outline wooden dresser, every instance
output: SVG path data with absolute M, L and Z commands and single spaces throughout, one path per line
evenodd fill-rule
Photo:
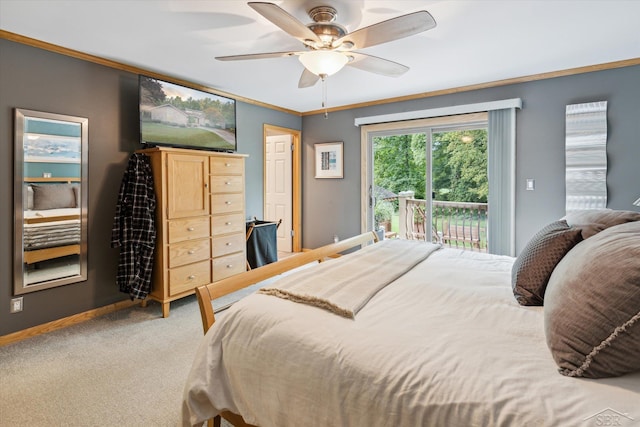
M 163 317 L 168 317 L 171 301 L 193 294 L 195 287 L 216 281 L 246 271 L 245 192 L 244 163 L 246 155 L 161 147 L 139 150 L 150 157 L 157 200 L 156 220 L 157 236 L 153 275 L 153 288 L 148 297 L 161 303 Z

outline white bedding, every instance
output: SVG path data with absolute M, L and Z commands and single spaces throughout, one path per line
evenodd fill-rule
M 56 208 L 58 209 L 35 210 L 24 210 L 24 218 L 48 218 L 52 217 L 61 216 L 80 215 L 82 211 L 78 208 Z
M 545 342 L 542 307 L 519 306 L 511 292 L 510 275 L 513 258 L 444 249 L 436 252 L 409 272 L 376 294 L 354 319 L 347 319 L 321 309 L 266 295 L 254 294 L 237 303 L 216 321 L 198 350 L 185 389 L 183 408 L 184 425 L 196 424 L 225 410 L 242 415 L 247 422 L 264 427 L 309 426 L 577 426 L 603 425 L 606 416 L 623 426 L 640 422 L 640 373 L 615 378 L 594 380 L 571 378 L 560 375 Z
M 342 316 L 352 318 L 380 290 L 404 274 L 442 246 L 434 244 L 410 240 L 393 239 L 384 244 L 370 245 L 346 257 L 341 257 L 316 268 L 280 279 L 274 285 L 260 289 L 259 293 L 275 296 L 320 307 Z M 387 262 L 381 263 L 381 258 Z

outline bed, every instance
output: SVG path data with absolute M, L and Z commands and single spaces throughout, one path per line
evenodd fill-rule
M 23 232 L 24 262 L 30 264 L 70 255 L 80 254 L 81 226 L 81 213 L 78 201 L 79 197 L 77 184 L 70 182 L 74 178 L 68 178 L 68 182 L 59 182 L 59 178 L 25 178 L 26 186 L 26 197 Z
M 235 425 L 284 426 L 411 426 L 444 425 L 487 426 L 552 426 L 631 425 L 640 420 L 640 213 L 630 214 L 588 234 L 585 216 L 543 228 L 517 259 L 439 247 L 373 293 L 357 311 L 337 314 L 335 310 L 276 294 L 287 293 L 307 276 L 326 277 L 333 271 L 364 271 L 354 258 L 382 255 L 377 265 L 389 265 L 387 249 L 396 243 L 386 240 L 290 274 L 234 304 L 214 325 L 210 300 L 227 292 L 356 245 L 364 245 L 374 237 L 366 234 L 306 253 L 249 272 L 197 290 L 206 335 L 196 354 L 184 391 L 183 425 L 196 425 L 220 414 Z M 546 268 L 544 305 L 526 305 L 536 291 L 529 286 L 527 268 L 544 264 Z M 554 253 L 555 263 L 537 261 Z M 603 328 L 606 340 L 593 332 Z M 419 251 L 429 243 L 413 243 Z

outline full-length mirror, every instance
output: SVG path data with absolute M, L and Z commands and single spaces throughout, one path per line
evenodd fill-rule
M 20 109 L 15 109 L 14 216 L 15 220 L 14 279 L 14 294 L 17 295 L 86 280 L 87 276 L 87 197 L 88 119 L 79 117 Z

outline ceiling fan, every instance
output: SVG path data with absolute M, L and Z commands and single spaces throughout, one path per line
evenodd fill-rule
M 306 49 L 299 51 L 277 52 L 222 56 L 216 57 L 217 60 L 228 61 L 298 56 L 305 68 L 299 81 L 298 87 L 303 88 L 315 85 L 317 81 L 335 73 L 347 65 L 366 71 L 383 75 L 397 77 L 409 70 L 408 66 L 374 56 L 354 51 L 410 36 L 434 28 L 436 23 L 433 17 L 426 11 L 419 11 L 403 15 L 356 30 L 350 33 L 341 25 L 335 22 L 338 10 L 330 6 L 319 6 L 311 8 L 307 13 L 313 22 L 306 25 L 277 5 L 269 2 L 248 2 L 249 6 L 287 33 L 302 42 Z

